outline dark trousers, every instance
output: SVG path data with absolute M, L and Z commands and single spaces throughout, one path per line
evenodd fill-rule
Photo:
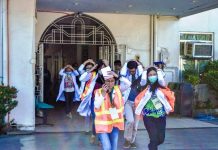
M 149 150 L 158 150 L 158 145 L 162 144 L 164 141 L 165 137 L 166 121 L 166 117 L 155 118 L 151 117 L 145 117 L 147 116 L 143 117 L 145 127 L 148 133 L 150 139 L 150 143 L 148 145 Z
M 96 135 L 95 126 L 95 118 L 94 105 L 94 101 L 95 100 L 91 99 L 91 106 L 90 104 L 91 109 L 92 123 L 92 134 L 95 135 Z
M 65 110 L 66 114 L 70 113 L 72 109 L 72 104 L 74 93 L 75 92 L 64 92 L 65 100 Z

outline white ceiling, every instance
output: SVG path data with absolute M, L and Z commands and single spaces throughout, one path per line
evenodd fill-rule
M 40 11 L 67 11 L 87 13 L 111 13 L 132 14 L 136 14 L 155 15 L 153 14 L 160 15 L 175 16 L 182 17 L 198 13 L 204 11 L 216 8 L 218 7 L 218 0 L 37 0 L 37 10 Z

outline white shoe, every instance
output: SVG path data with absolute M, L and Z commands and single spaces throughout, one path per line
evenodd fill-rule
M 72 119 L 72 113 L 71 112 L 65 116 L 69 117 L 68 118 Z

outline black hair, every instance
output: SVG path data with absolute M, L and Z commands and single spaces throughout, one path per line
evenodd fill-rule
M 121 66 L 121 61 L 119 60 L 115 60 L 114 62 L 114 66 L 115 65 Z
M 85 65 L 85 69 L 88 65 L 92 65 L 93 68 L 94 64 L 90 62 L 89 62 Z
M 165 90 L 165 87 L 160 85 L 157 78 L 157 81 L 154 83 L 152 85 L 148 78 L 148 75 L 150 71 L 155 71 L 157 74 L 157 69 L 155 67 L 151 67 L 147 69 L 147 83 L 146 88 L 149 84 L 150 86 L 150 90 L 152 93 L 155 92 L 156 89 L 160 88 L 164 88 Z
M 130 69 L 136 69 L 138 65 L 136 61 L 129 61 L 127 64 L 127 68 Z
M 103 64 L 104 66 L 104 63 L 102 59 L 98 59 L 100 60 L 97 60 L 96 64 L 98 65 L 96 69 L 96 71 L 99 70 L 102 66 Z

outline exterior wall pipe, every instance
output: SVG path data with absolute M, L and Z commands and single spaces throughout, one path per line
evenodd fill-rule
M 158 57 L 157 54 L 158 56 L 157 49 L 157 31 L 158 33 L 157 28 L 157 15 L 154 15 L 153 18 L 153 33 L 154 31 L 153 36 L 153 61 L 154 61 L 158 61 Z M 153 64 L 153 63 L 152 61 L 152 66 Z
M 7 83 L 5 84 L 10 85 L 10 69 L 9 71 L 10 67 L 10 43 L 9 39 L 10 41 L 9 34 L 9 0 L 7 0 L 7 5 L 6 3 L 7 7 L 7 11 L 6 9 L 7 13 L 7 17 L 6 15 L 7 21 L 7 26 L 6 30 L 7 34 L 6 32 L 7 36 L 7 41 L 6 39 L 7 47 Z
M 157 51 L 157 16 L 155 15 L 151 15 L 150 18 L 150 65 L 153 65 L 153 62 L 158 60 Z
M 4 53 L 3 49 L 4 51 L 3 42 L 3 31 L 4 33 L 3 28 L 4 30 L 3 26 L 4 22 L 3 24 L 4 19 L 3 21 L 3 16 L 4 12 L 3 14 L 4 10 L 3 12 L 4 8 L 4 2 L 2 1 L 0 1 L 0 6 L 1 8 L 0 9 L 1 13 L 0 11 L 1 18 L 0 16 L 1 20 L 0 22 L 1 22 L 0 28 L 1 26 L 1 32 L 2 30 L 0 37 L 1 35 L 0 41 L 1 39 L 0 43 L 1 41 L 1 51 L 2 49 L 1 54 L 1 67 L 2 71 L 1 76 L 1 82 L 3 83 L 0 83 L 1 84 L 5 83 L 3 82 L 4 80 L 4 68 L 3 61 L 4 63 L 3 59 L 5 59 L 3 57 Z
M 9 85 L 9 67 L 10 63 L 9 58 L 9 46 L 10 48 L 9 41 L 9 0 L 3 0 L 1 4 L 2 4 L 2 35 L 2 71 L 3 69 L 2 74 L 2 83 L 5 85 Z
M 154 44 L 153 45 L 154 39 L 153 38 L 154 34 L 153 29 L 154 26 L 152 25 L 154 24 L 153 19 L 153 15 L 151 15 L 150 18 L 150 46 L 149 44 L 150 48 L 149 47 L 150 51 L 150 57 L 148 58 L 150 58 L 149 62 L 151 66 L 153 64 L 154 56 L 154 52 L 153 48 Z

